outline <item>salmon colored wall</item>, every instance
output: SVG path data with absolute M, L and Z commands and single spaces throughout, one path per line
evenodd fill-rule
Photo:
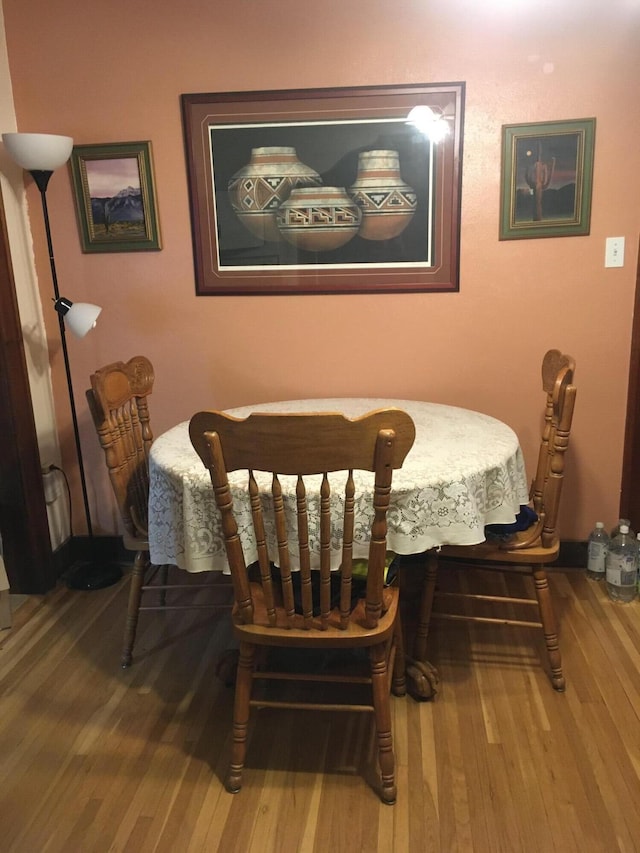
M 68 172 L 61 170 L 52 179 L 48 196 L 61 292 L 73 299 L 105 306 L 96 331 L 70 348 L 94 519 L 98 531 L 114 532 L 118 527 L 102 462 L 83 397 L 91 371 L 105 362 L 147 353 L 156 367 L 153 417 L 156 434 L 199 409 L 305 396 L 370 395 L 434 400 L 483 410 L 508 422 L 520 436 L 531 474 L 534 468 L 541 404 L 538 367 L 545 349 L 557 346 L 577 358 L 578 396 L 561 519 L 561 536 L 584 540 L 597 517 L 612 525 L 618 513 L 632 316 L 640 219 L 639 108 L 638 102 L 640 5 L 632 0 L 394 0 L 325 0 L 321 3 L 200 0 L 81 3 L 76 0 L 2 0 L 18 130 L 70 134 L 78 144 L 152 140 L 164 248 L 157 253 L 84 255 L 80 250 Z M 433 82 L 466 81 L 460 293 L 441 294 L 236 297 L 195 298 L 189 214 L 179 97 L 180 93 Z M 498 242 L 501 124 L 593 117 L 597 119 L 591 236 Z M 72 472 L 74 459 L 57 325 L 49 304 L 51 288 L 38 195 L 28 187 L 41 293 L 46 315 L 63 459 Z M 605 237 L 626 237 L 626 262 L 623 269 L 603 268 Z

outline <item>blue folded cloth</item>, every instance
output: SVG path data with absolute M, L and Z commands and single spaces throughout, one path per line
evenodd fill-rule
M 507 537 L 517 532 L 525 530 L 532 526 L 538 519 L 537 513 L 528 505 L 521 505 L 520 510 L 517 515 L 515 522 L 508 524 L 494 524 L 485 526 L 485 534 L 488 538 L 495 537 L 502 538 Z

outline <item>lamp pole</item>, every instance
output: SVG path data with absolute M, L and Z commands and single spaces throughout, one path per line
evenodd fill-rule
M 76 408 L 71 375 L 63 313 L 57 311 L 71 412 L 76 451 L 79 468 L 86 522 L 92 551 L 93 553 L 93 533 L 82 453 L 80 439 Z M 54 293 L 54 299 L 56 306 L 60 299 L 50 226 L 46 193 L 49 180 L 53 172 L 46 170 L 28 170 L 40 192 Z

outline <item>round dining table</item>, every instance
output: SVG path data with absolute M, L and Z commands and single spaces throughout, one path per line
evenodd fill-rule
M 242 419 L 253 412 L 340 412 L 352 418 L 377 409 L 396 407 L 405 410 L 415 422 L 416 438 L 401 470 L 394 471 L 389 511 L 387 541 L 389 551 L 402 555 L 418 554 L 446 544 L 470 545 L 485 541 L 485 525 L 513 523 L 521 505 L 528 503 L 528 486 L 523 456 L 517 436 L 508 425 L 486 414 L 439 403 L 375 398 L 330 398 L 271 402 L 226 410 L 228 414 Z M 229 571 L 220 519 L 214 499 L 210 476 L 190 442 L 187 422 L 182 422 L 156 438 L 150 450 L 149 541 L 151 562 L 158 565 L 172 564 L 190 572 Z M 356 507 L 355 558 L 368 556 L 369 505 L 366 501 Z M 247 489 L 246 472 L 233 472 L 229 478 L 234 498 L 242 499 Z M 239 522 L 240 533 L 247 558 L 252 559 L 251 524 Z M 356 489 L 373 487 L 373 474 L 356 471 Z M 290 489 L 295 492 L 294 477 Z M 246 496 L 247 518 L 250 512 Z

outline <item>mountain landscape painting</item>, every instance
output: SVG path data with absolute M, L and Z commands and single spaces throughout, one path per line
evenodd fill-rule
M 138 142 L 74 145 L 70 162 L 82 250 L 86 252 L 122 252 L 156 250 L 161 248 L 153 175 L 151 141 Z
M 119 240 L 127 238 L 145 237 L 146 233 L 138 162 L 136 157 L 86 161 L 87 179 L 91 203 L 91 212 L 94 228 L 94 236 L 96 240 Z

